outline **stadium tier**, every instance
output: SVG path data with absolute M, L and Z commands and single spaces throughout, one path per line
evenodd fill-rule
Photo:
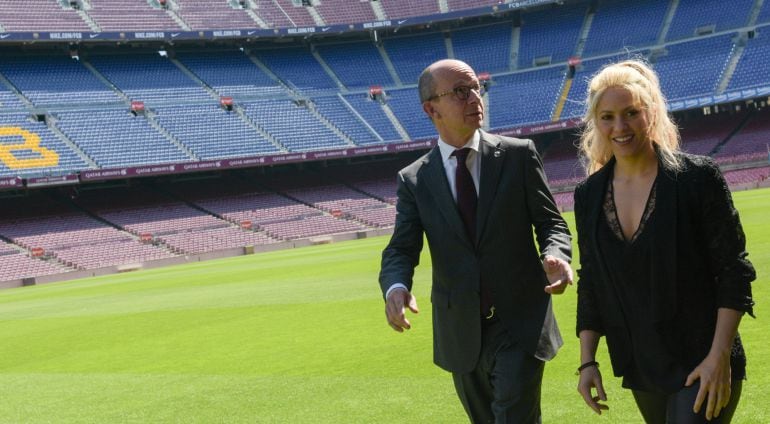
M 631 57 L 643 57 L 654 66 L 681 129 L 684 151 L 711 156 L 725 166 L 730 184 L 748 185 L 767 180 L 770 78 L 770 1 L 736 0 L 726 9 L 719 0 L 561 1 L 437 0 L 323 1 L 269 0 L 141 0 L 3 0 L 0 6 L 0 188 L 8 188 L 9 204 L 20 210 L 33 210 L 26 197 L 35 197 L 41 212 L 0 214 L 0 281 L 174 259 L 249 246 L 275 246 L 344 234 L 348 236 L 390 228 L 395 220 L 395 170 L 406 163 L 400 148 L 424 150 L 437 135 L 418 101 L 417 78 L 429 63 L 445 57 L 460 58 L 488 77 L 486 130 L 535 138 L 559 207 L 571 208 L 571 188 L 585 176 L 570 131 L 584 111 L 587 79 L 605 64 Z M 131 168 L 144 167 L 160 174 L 189 173 L 202 163 L 211 168 L 240 160 L 257 165 L 259 171 L 223 171 L 199 180 L 136 187 L 121 181 L 115 189 L 90 189 L 88 175 L 132 181 Z M 324 158 L 339 162 L 369 161 L 364 165 L 305 170 L 292 177 L 272 171 L 275 163 Z M 43 200 L 31 194 L 37 179 L 62 184 L 82 183 L 84 189 L 69 196 L 48 192 Z M 38 43 L 42 34 L 55 34 L 60 43 Z M 538 133 L 559 130 L 559 136 Z

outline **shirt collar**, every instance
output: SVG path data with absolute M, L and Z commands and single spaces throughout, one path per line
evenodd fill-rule
M 446 162 L 452 154 L 457 148 L 446 143 L 439 137 L 437 142 L 443 161 Z M 480 138 L 480 133 L 477 129 L 474 133 L 470 140 L 463 146 L 469 148 L 477 153 L 479 152 Z

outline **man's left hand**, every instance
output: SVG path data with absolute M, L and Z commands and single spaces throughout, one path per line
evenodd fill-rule
M 566 290 L 567 286 L 572 284 L 573 280 L 573 274 L 570 265 L 562 259 L 547 255 L 543 261 L 543 268 L 546 274 L 549 284 L 549 285 L 544 288 L 545 292 L 553 295 L 557 294 L 561 294 Z

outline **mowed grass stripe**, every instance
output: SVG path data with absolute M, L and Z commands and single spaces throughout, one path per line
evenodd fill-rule
M 455 396 L 450 376 L 432 364 L 429 255 L 425 253 L 415 275 L 415 291 L 422 312 L 410 318 L 415 328 L 405 334 L 394 333 L 386 324 L 377 280 L 380 253 L 388 238 L 382 237 L 75 281 L 0 291 L 0 423 L 87 422 L 253 422 L 386 423 L 408 421 L 424 423 L 465 422 L 464 414 Z M 770 422 L 762 391 L 770 382 L 770 357 L 765 340 L 768 333 L 767 276 L 770 271 L 770 227 L 766 219 L 770 204 L 770 189 L 736 193 L 735 198 L 747 234 L 750 256 L 760 276 L 754 287 L 757 319 L 745 318 L 740 329 L 749 355 L 749 375 L 735 422 Z M 555 360 L 546 366 L 543 400 L 544 421 L 569 420 L 574 423 L 593 423 L 596 418 L 575 392 L 578 345 L 574 330 L 576 292 L 573 286 L 564 296 L 555 297 L 554 305 L 566 344 Z M 641 422 L 632 399 L 613 376 L 603 346 L 599 357 L 611 405 L 607 422 Z M 573 214 L 566 214 L 570 227 L 574 231 Z

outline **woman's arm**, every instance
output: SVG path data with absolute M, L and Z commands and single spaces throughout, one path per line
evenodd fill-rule
M 598 343 L 601 336 L 598 332 L 591 330 L 584 330 L 579 333 L 581 365 L 578 370 L 579 376 L 579 381 L 577 389 L 588 406 L 598 414 L 601 415 L 601 411 L 610 409 L 607 405 L 598 402 L 607 400 L 602 383 L 602 377 L 595 359 Z M 592 389 L 596 388 L 596 396 L 593 395 Z
M 729 403 L 731 392 L 731 371 L 730 364 L 731 350 L 743 312 L 725 308 L 719 308 L 715 332 L 710 350 L 706 357 L 688 376 L 685 385 L 690 386 L 700 379 L 700 385 L 693 408 L 694 413 L 699 413 L 704 401 L 706 401 L 706 417 L 709 421 L 714 417 L 718 417 L 720 412 Z

